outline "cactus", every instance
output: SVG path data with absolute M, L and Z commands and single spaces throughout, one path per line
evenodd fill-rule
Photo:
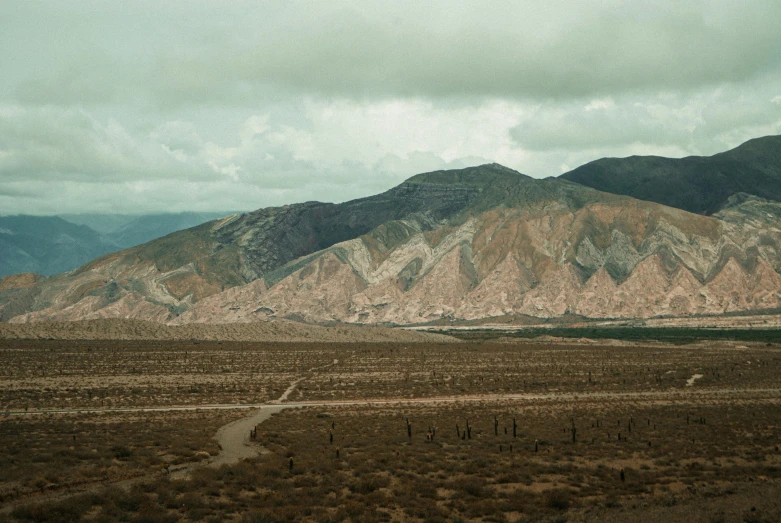
M 534 451 L 535 453 L 538 452 L 538 441 L 539 440 L 535 439 L 534 447 Z
M 494 422 L 495 436 L 498 436 L 498 425 L 499 423 L 497 418 L 495 415 Z
M 294 464 L 294 461 L 292 457 L 290 457 L 289 460 L 289 471 L 292 472 Z
M 456 424 L 457 437 L 460 438 L 461 438 L 461 436 L 460 429 L 458 424 Z
M 517 438 L 517 425 L 516 420 L 517 419 L 513 418 L 513 438 Z
M 623 482 L 625 482 L 625 471 L 623 467 L 620 470 L 620 480 Z

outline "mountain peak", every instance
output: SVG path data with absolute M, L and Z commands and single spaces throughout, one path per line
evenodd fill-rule
M 497 163 L 491 163 L 459 169 L 441 170 L 418 174 L 408 179 L 405 183 L 427 184 L 438 185 L 456 185 L 485 186 L 499 179 L 516 181 L 533 179 L 532 178 L 512 169 Z

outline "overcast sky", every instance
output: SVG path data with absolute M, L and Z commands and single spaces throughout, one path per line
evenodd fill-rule
M 713 154 L 758 136 L 781 133 L 781 1 L 643 1 L 383 2 L 131 1 L 0 1 L 0 214 L 27 213 L 205 211 L 249 209 L 309 200 L 342 201 L 383 191 L 420 172 L 496 161 L 537 178 L 556 175 L 603 156 Z

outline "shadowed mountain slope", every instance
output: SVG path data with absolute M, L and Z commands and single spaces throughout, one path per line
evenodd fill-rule
M 180 213 L 162 213 L 139 215 L 96 214 L 63 215 L 62 218 L 73 223 L 87 226 L 97 231 L 108 241 L 116 246 L 115 251 L 139 245 L 178 231 L 193 227 L 235 213 L 231 212 L 182 212 Z
M 78 267 L 100 255 L 116 250 L 116 246 L 88 227 L 71 223 L 57 217 L 46 217 L 20 215 L 0 217 L 0 277 L 20 273 L 32 272 L 45 275 L 51 275 Z
M 100 256 L 144 243 L 165 235 L 225 216 L 229 213 L 165 213 L 161 214 L 133 216 L 111 214 L 50 216 L 37 216 L 21 215 L 0 217 L 0 277 L 22 273 L 35 273 L 43 275 L 51 275 L 71 271 Z
M 745 193 L 781 202 L 781 136 L 768 136 L 751 140 L 732 150 L 707 157 L 692 156 L 680 159 L 675 159 L 653 156 L 634 156 L 626 158 L 605 158 L 588 163 L 560 176 L 564 179 L 603 191 L 655 202 L 701 214 L 711 214 L 719 210 L 734 193 Z

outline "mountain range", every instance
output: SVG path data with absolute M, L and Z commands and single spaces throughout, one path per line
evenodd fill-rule
M 165 235 L 225 216 L 231 213 L 200 213 L 188 212 L 145 215 L 91 214 L 52 216 L 32 216 L 26 215 L 0 216 L 0 277 L 25 272 L 50 275 L 66 272 L 75 269 L 99 256 L 144 243 Z
M 123 317 L 173 323 L 262 321 L 281 318 L 313 323 L 426 324 L 441 322 L 479 322 L 499 318 L 642 318 L 777 312 L 781 305 L 781 136 L 752 140 L 735 149 L 709 157 L 674 159 L 643 157 L 598 160 L 556 178 L 537 180 L 497 164 L 419 174 L 382 194 L 339 204 L 309 202 L 228 216 L 96 259 L 69 273 L 53 277 L 16 276 L 0 280 L 0 320 L 15 322 Z

